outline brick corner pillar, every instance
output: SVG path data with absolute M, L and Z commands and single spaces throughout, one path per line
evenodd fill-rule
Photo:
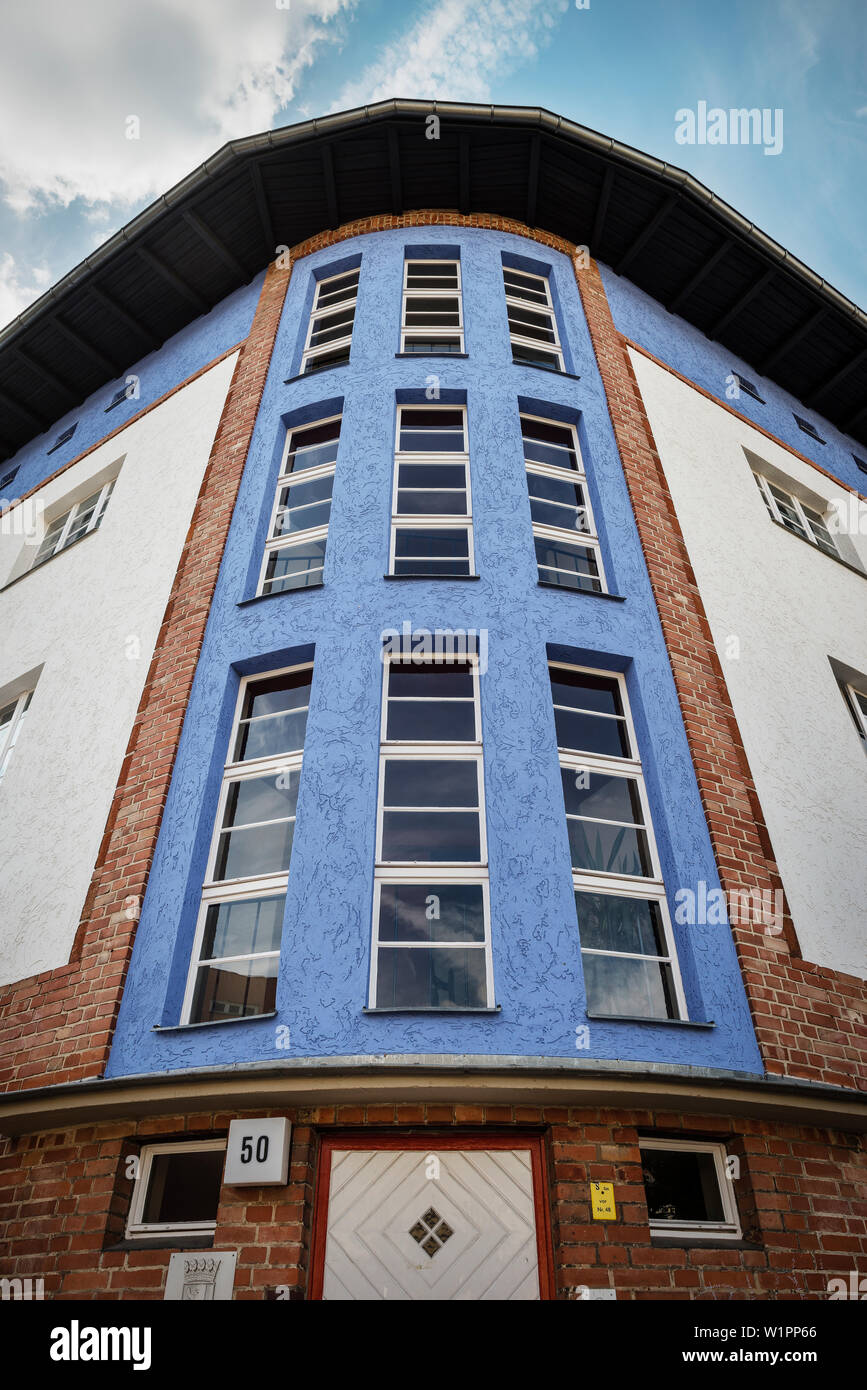
M 758 922 L 732 921 L 732 930 L 762 1056 L 768 1072 L 852 1087 L 865 1086 L 857 1029 L 864 1013 L 864 982 L 803 960 L 765 821 L 704 607 L 624 338 L 618 333 L 596 261 L 584 266 L 573 255 L 573 265 L 667 649 L 721 883 L 729 904 L 748 904 L 757 890 L 763 902 L 783 903 L 783 931 L 769 935 Z
M 248 336 L 240 350 L 148 671 L 68 964 L 0 989 L 0 1088 L 10 1091 L 101 1076 L 106 1063 L 184 719 L 224 549 L 260 403 L 291 272 L 269 264 Z

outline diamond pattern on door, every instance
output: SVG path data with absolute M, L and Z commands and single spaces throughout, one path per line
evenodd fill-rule
M 433 1143 L 430 1150 L 334 1150 L 332 1158 L 323 1290 L 325 1300 L 536 1300 L 540 1298 L 531 1155 L 529 1150 L 437 1150 Z M 428 1178 L 428 1154 L 437 1155 L 440 1177 Z

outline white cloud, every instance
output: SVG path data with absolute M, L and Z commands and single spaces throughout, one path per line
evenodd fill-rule
M 560 16 L 568 9 L 568 0 L 492 0 L 480 5 L 477 0 L 435 0 L 401 37 L 385 47 L 375 62 L 355 80 L 345 85 L 332 110 L 345 109 L 394 97 L 478 101 L 490 100 L 491 81 L 509 74 L 533 58 L 549 40 Z
M 9 252 L 0 253 L 0 325 L 5 325 L 18 315 L 26 307 L 38 298 L 52 282 L 52 271 L 45 265 L 21 267 Z
M 68 0 L 42 0 L 4 7 L 0 76 L 0 187 L 6 203 L 18 211 L 68 205 L 79 198 L 90 204 L 134 205 L 168 188 L 226 140 L 269 129 L 279 109 L 292 100 L 300 75 L 312 64 L 317 46 L 340 34 L 339 17 L 354 8 L 358 0 L 291 0 L 291 8 L 278 8 L 277 0 L 134 0 L 88 0 L 88 4 L 70 4 Z M 127 117 L 135 115 L 140 121 L 140 139 L 126 139 Z

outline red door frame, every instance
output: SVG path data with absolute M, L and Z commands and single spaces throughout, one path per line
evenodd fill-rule
M 469 1134 L 435 1132 L 406 1134 L 393 1131 L 379 1133 L 354 1131 L 322 1135 L 318 1160 L 311 1246 L 311 1265 L 308 1297 L 312 1300 L 322 1300 L 332 1157 L 334 1150 L 420 1150 L 434 1153 L 438 1150 L 504 1150 L 525 1149 L 530 1150 L 538 1260 L 540 1299 L 546 1301 L 554 1298 L 555 1283 L 547 1175 L 543 1146 L 543 1134 L 501 1131 Z

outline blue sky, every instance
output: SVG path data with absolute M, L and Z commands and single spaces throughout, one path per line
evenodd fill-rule
M 392 96 L 540 105 L 686 169 L 862 307 L 867 305 L 864 234 L 867 223 L 867 11 L 863 0 L 646 0 L 592 0 L 581 10 L 572 0 L 236 0 L 13 0 L 0 15 L 0 325 L 4 324 L 174 182 L 231 138 Z M 701 100 L 710 107 L 782 109 L 784 146 L 778 155 L 764 155 L 761 145 L 685 145 L 675 140 L 677 110 L 695 109 Z M 139 139 L 127 139 L 130 115 L 139 120 Z

